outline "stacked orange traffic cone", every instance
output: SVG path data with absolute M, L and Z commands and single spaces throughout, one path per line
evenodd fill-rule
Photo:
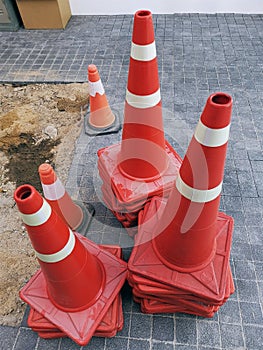
M 122 330 L 124 323 L 123 316 L 121 295 L 119 293 L 114 301 L 101 322 L 98 326 L 93 336 L 104 337 L 111 337 L 115 336 L 118 331 Z M 30 328 L 36 332 L 37 332 L 40 337 L 45 338 L 51 339 L 52 338 L 64 337 L 67 335 L 53 324 L 50 322 L 42 315 L 35 310 L 31 308 L 29 314 L 27 322 Z M 122 258 L 122 252 L 121 247 L 117 246 L 113 246 L 101 245 L 100 247 L 105 250 L 118 257 L 118 258 Z M 80 235 L 79 237 L 80 241 L 82 238 Z
M 115 257 L 84 237 L 72 232 L 71 230 L 51 207 L 31 185 L 21 185 L 15 192 L 14 197 L 30 238 L 41 268 L 20 291 L 20 297 L 32 307 L 35 311 L 43 316 L 58 329 L 81 345 L 86 345 L 94 334 L 118 295 L 126 277 L 126 264 L 121 260 Z
M 105 202 L 126 228 L 137 223 L 138 213 L 142 208 L 146 201 L 155 195 L 167 195 L 172 187 L 181 162 L 180 158 L 164 138 L 161 101 L 154 31 L 151 11 L 141 11 L 135 12 L 128 79 L 124 117 L 124 123 L 121 143 L 107 147 L 98 151 L 99 160 L 98 165 L 100 175 L 103 180 L 102 190 Z
M 97 67 L 93 64 L 88 65 L 89 100 L 90 109 L 87 115 L 87 119 L 85 123 L 85 131 L 88 135 L 92 136 L 110 133 L 118 132 L 120 129 L 120 124 L 117 113 L 113 114 L 108 102 L 103 85 L 101 81 Z
M 89 212 L 83 202 L 73 201 L 60 180 L 57 176 L 51 165 L 47 163 L 44 163 L 40 165 L 38 170 L 43 191 L 45 199 L 63 220 L 71 229 L 80 233 L 85 234 L 94 213 L 94 209 L 89 205 Z
M 228 94 L 216 93 L 209 97 L 179 171 L 174 187 L 167 201 L 157 197 L 152 199 L 151 203 L 146 205 L 140 216 L 139 231 L 135 247 L 131 255 L 128 266 L 129 272 L 129 281 L 133 288 L 134 298 L 141 304 L 143 312 L 186 312 L 211 318 L 218 309 L 234 291 L 233 280 L 229 264 L 229 260 L 233 226 L 233 219 L 222 213 L 218 213 L 231 115 L 232 99 Z

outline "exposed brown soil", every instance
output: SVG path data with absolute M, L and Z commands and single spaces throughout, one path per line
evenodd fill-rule
M 0 224 L 0 262 L 0 324 L 14 326 L 21 322 L 26 305 L 19 299 L 19 291 L 39 267 L 26 231 L 23 225 L 13 199 L 13 194 L 16 187 L 25 183 L 31 184 L 41 191 L 38 173 L 38 167 L 42 162 L 47 162 L 53 165 L 61 181 L 65 183 L 73 155 L 75 143 L 82 126 L 84 113 L 88 103 L 88 88 L 87 83 L 75 84 L 35 84 L 22 86 L 0 85 Z

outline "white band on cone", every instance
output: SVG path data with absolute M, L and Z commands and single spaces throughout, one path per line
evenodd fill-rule
M 131 49 L 131 58 L 135 59 L 133 60 L 144 61 L 150 61 L 156 58 L 156 51 L 155 40 L 153 43 L 146 45 L 139 45 L 132 42 Z
M 41 260 L 42 262 L 51 263 L 55 263 L 61 261 L 71 254 L 74 248 L 76 239 L 75 240 L 75 236 L 71 230 L 69 228 L 69 238 L 67 244 L 59 251 L 55 253 L 51 254 L 42 254 L 36 251 L 35 251 L 37 258 Z
M 55 182 L 52 184 L 47 185 L 42 183 L 42 186 L 45 198 L 49 200 L 58 200 L 63 197 L 65 193 L 65 189 L 63 185 L 59 179 L 57 178 Z
M 204 125 L 200 119 L 195 130 L 194 136 L 199 143 L 205 146 L 212 147 L 218 147 L 223 145 L 227 142 L 229 138 L 230 124 L 227 126 L 223 128 L 215 129 L 210 128 Z
M 182 179 L 179 173 L 176 179 L 176 186 L 181 195 L 193 202 L 204 203 L 212 201 L 220 195 L 222 188 L 222 182 L 217 186 L 211 189 L 205 190 L 201 190 L 193 188 L 187 185 Z
M 103 95 L 105 92 L 104 88 L 102 84 L 101 79 L 99 79 L 99 80 L 95 82 L 90 82 L 89 80 L 89 92 L 90 96 L 95 97 L 96 93 L 101 94 L 99 95 Z
M 36 212 L 32 214 L 26 214 L 20 213 L 21 216 L 24 223 L 29 226 L 38 226 L 44 223 L 48 220 L 50 216 L 52 211 L 50 205 L 44 200 L 41 208 Z
M 148 95 L 136 95 L 132 93 L 127 89 L 126 94 L 126 102 L 131 106 L 136 108 L 143 109 L 153 107 L 157 105 L 161 100 L 160 89 L 158 89 L 155 93 Z

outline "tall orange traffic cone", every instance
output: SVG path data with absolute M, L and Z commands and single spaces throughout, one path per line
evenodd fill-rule
M 157 229 L 158 234 L 154 240 L 156 252 L 161 260 L 173 268 L 185 271 L 194 271 L 206 266 L 214 256 L 215 252 L 216 226 L 222 186 L 224 167 L 227 145 L 229 134 L 232 103 L 232 99 L 228 94 L 216 93 L 209 97 L 180 168 L 176 181 L 176 185 L 172 191 L 161 220 L 161 224 Z M 166 226 L 163 230 L 162 226 Z
M 125 280 L 126 274 L 126 268 L 125 263 L 104 251 L 85 237 L 78 238 L 51 207 L 31 185 L 22 185 L 15 190 L 14 197 L 29 235 L 41 268 L 20 292 L 20 297 L 33 308 L 79 344 L 84 346 L 90 339 L 118 293 Z
M 223 176 L 225 158 L 229 133 L 232 103 L 232 97 L 223 93 L 216 93 L 209 97 L 181 166 L 173 188 L 168 198 L 163 200 L 158 197 L 154 197 L 139 217 L 140 221 L 134 247 L 128 263 L 130 284 L 134 286 L 135 296 L 158 300 L 159 304 L 154 308 L 149 307 L 148 311 L 164 312 L 169 299 L 170 309 L 174 306 L 179 306 L 187 300 L 187 308 L 184 312 L 199 314 L 203 309 L 203 315 L 209 317 L 223 304 L 234 290 L 229 261 L 233 228 L 233 218 L 218 212 Z M 137 284 L 135 276 L 140 276 L 144 279 Z M 142 303 L 143 308 L 147 311 L 146 305 Z
M 86 231 L 92 217 L 94 211 L 92 207 L 91 214 L 86 208 L 84 204 L 77 201 L 73 201 L 60 180 L 57 176 L 51 165 L 47 163 L 44 163 L 40 165 L 38 170 L 43 191 L 45 198 L 52 207 L 64 221 L 71 229 L 79 232 L 85 234 Z
M 160 177 L 165 171 L 168 165 L 168 158 L 165 149 L 165 141 L 163 127 L 161 100 L 158 72 L 158 67 L 154 34 L 151 11 L 141 10 L 135 13 L 128 78 L 125 107 L 124 120 L 121 148 L 119 156 L 119 169 L 124 176 L 135 180 L 152 181 Z
M 120 128 L 120 124 L 117 117 L 117 113 L 114 115 L 109 105 L 102 82 L 101 81 L 97 67 L 93 64 L 88 65 L 88 77 L 90 102 L 90 111 L 87 117 L 87 121 L 85 124 L 85 132 L 91 136 L 108 133 L 118 132 Z

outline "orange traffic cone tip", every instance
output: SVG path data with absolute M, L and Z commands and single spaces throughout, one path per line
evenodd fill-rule
M 85 132 L 91 136 L 93 136 L 108 133 L 117 132 L 120 128 L 120 124 L 118 118 L 113 113 L 109 105 L 102 82 L 100 78 L 99 73 L 97 67 L 93 64 L 89 64 L 88 69 L 89 95 L 90 97 L 90 110 L 87 116 L 87 121 L 85 124 Z
M 84 204 L 77 201 L 73 201 L 70 197 L 65 188 L 60 180 L 57 176 L 51 165 L 47 163 L 44 163 L 40 165 L 38 170 L 43 191 L 45 199 L 70 228 L 79 232 L 85 234 L 92 218 L 92 213 L 94 209 L 89 212 L 86 208 Z

